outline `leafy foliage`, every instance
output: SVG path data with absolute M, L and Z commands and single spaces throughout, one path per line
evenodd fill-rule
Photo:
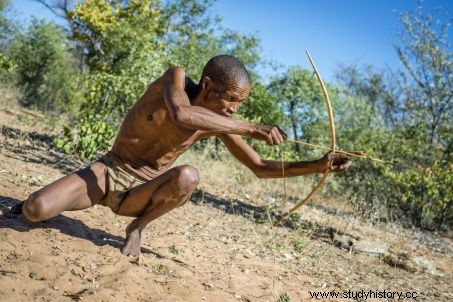
M 176 65 L 183 66 L 186 71 L 194 79 L 199 79 L 202 73 L 202 69 L 207 61 L 212 57 L 219 54 L 228 54 L 236 56 L 245 64 L 249 71 L 253 69 L 259 61 L 259 39 L 253 35 L 243 35 L 235 31 L 227 29 L 223 29 L 220 24 L 221 20 L 219 17 L 214 17 L 210 14 L 209 9 L 212 4 L 212 0 L 180 0 L 173 1 L 166 6 L 164 15 L 167 15 L 168 25 L 162 40 L 166 46 L 166 53 L 168 54 L 167 67 Z
M 7 41 L 11 38 L 11 36 L 14 32 L 16 25 L 15 23 L 6 16 L 6 12 L 8 11 L 10 5 L 10 1 L 8 0 L 0 0 L 0 44 L 1 46 L 5 46 Z
M 0 0 L 0 78 L 2 82 L 7 83 L 11 83 L 13 77 L 15 66 L 14 62 L 7 52 L 7 47 L 11 40 L 16 30 L 16 23 L 12 20 L 8 18 L 6 14 L 9 8 L 10 4 L 10 0 Z
M 79 2 L 73 10 L 68 12 L 68 17 L 71 27 L 73 40 L 80 42 L 84 50 L 85 62 L 90 72 L 105 72 L 115 74 L 120 74 L 124 68 L 129 67 L 129 71 L 140 74 L 140 65 L 147 65 L 156 59 L 151 54 L 162 47 L 157 40 L 157 36 L 161 35 L 162 23 L 160 19 L 161 13 L 159 2 L 153 0 L 141 1 L 107 1 L 88 0 Z
M 238 113 L 240 117 L 257 124 L 277 125 L 283 128 L 286 126 L 286 119 L 277 101 L 277 95 L 269 91 L 269 89 L 259 82 L 255 80 L 253 84 L 253 88 L 248 98 L 241 106 Z M 247 142 L 264 157 L 277 158 L 285 154 L 285 158 L 291 157 L 291 148 L 287 145 L 276 148 L 270 148 L 264 142 L 248 139 Z
M 70 128 L 64 126 L 64 134 L 63 138 L 59 138 L 54 141 L 55 145 L 67 153 L 76 153 L 85 158 L 90 159 L 95 159 L 97 155 L 97 150 L 101 149 L 104 150 L 108 150 L 110 146 L 110 142 L 114 137 L 115 132 L 109 125 L 102 121 L 101 115 L 89 115 L 85 118 L 80 120 L 76 133 L 74 134 Z
M 438 18 L 430 14 L 424 14 L 420 3 L 416 11 L 403 13 L 400 18 L 404 26 L 404 31 L 400 33 L 401 43 L 395 47 L 399 56 L 406 69 L 406 92 L 408 99 L 405 108 L 412 117 L 415 125 L 424 130 L 429 138 L 430 143 L 438 143 L 446 145 L 450 144 L 452 139 L 444 136 L 453 131 L 450 119 L 453 113 L 453 85 L 451 81 L 451 76 L 453 72 L 453 57 L 452 48 L 447 38 L 450 25 L 446 11 Z
M 151 81 L 157 78 L 164 72 L 164 68 L 173 65 L 182 65 L 191 76 L 200 77 L 201 69 L 209 58 L 218 53 L 231 53 L 243 59 L 245 63 L 254 66 L 258 59 L 257 46 L 259 41 L 255 38 L 242 36 L 236 32 L 222 31 L 218 36 L 214 30 L 217 20 L 207 13 L 209 1 L 179 1 L 164 5 L 158 0 L 136 1 L 118 1 L 86 0 L 78 3 L 73 10 L 67 11 L 67 18 L 72 28 L 72 39 L 76 41 L 84 56 L 86 69 L 83 75 L 83 98 L 79 118 L 87 120 L 89 116 L 102 118 L 98 122 L 105 122 L 115 131 L 127 111 L 142 95 Z M 101 146 L 95 141 L 91 152 L 105 152 L 108 144 Z M 79 124 L 74 131 L 79 134 L 71 136 L 74 140 L 71 144 L 76 144 L 82 133 Z M 94 153 L 82 153 L 94 158 Z M 64 140 L 69 144 L 71 139 Z
M 328 133 L 328 123 L 323 96 L 317 80 L 309 71 L 300 67 L 291 67 L 281 76 L 275 77 L 269 85 L 269 89 L 275 96 L 280 107 L 285 114 L 286 120 L 291 130 L 292 137 L 296 140 L 301 140 L 302 136 L 304 141 L 311 142 L 318 139 L 317 143 L 324 144 L 328 139 L 325 134 Z M 293 144 L 294 153 L 300 156 L 302 155 L 307 156 L 311 155 L 311 150 L 303 149 L 297 144 Z M 325 139 L 318 140 L 325 137 Z
M 131 106 L 143 94 L 151 78 L 156 78 L 162 70 L 162 61 L 156 54 L 162 47 L 157 38 L 161 33 L 161 12 L 160 3 L 156 1 L 104 1 L 86 0 L 78 3 L 73 10 L 68 11 L 67 17 L 72 29 L 72 39 L 77 42 L 84 55 L 86 67 L 81 80 L 82 85 L 83 101 L 80 107 L 78 122 L 74 131 L 74 135 L 66 133 L 63 145 L 72 144 L 71 148 L 83 157 L 90 158 L 95 158 L 98 152 L 105 152 L 110 146 L 110 141 L 116 132 L 119 122 Z
M 53 110 L 61 111 L 68 108 L 75 95 L 75 69 L 72 68 L 72 58 L 69 49 L 69 45 L 61 28 L 54 24 L 33 19 L 31 25 L 26 33 L 19 33 L 14 43 L 9 48 L 9 57 L 14 61 L 17 83 L 21 90 L 22 94 L 19 100 L 20 104 L 27 107 L 34 107 L 39 109 L 48 111 Z
M 451 72 L 451 47 L 446 41 L 445 37 L 449 22 L 434 21 L 432 15 L 424 15 L 420 7 L 414 12 L 408 12 L 401 16 L 405 29 L 401 34 L 401 45 L 396 47 L 406 70 L 400 74 L 379 72 L 369 69 L 363 74 L 356 68 L 348 68 L 342 72 L 342 80 L 346 87 L 340 108 L 349 108 L 340 112 L 341 119 L 339 132 L 349 139 L 341 145 L 355 149 L 348 141 L 354 142 L 371 156 L 377 154 L 386 155 L 386 160 L 397 162 L 401 167 L 378 166 L 363 162 L 344 178 L 344 185 L 352 186 L 352 199 L 361 211 L 365 211 L 371 214 L 375 210 L 380 210 L 388 220 L 397 220 L 426 229 L 441 229 L 444 225 L 453 226 L 453 201 L 450 190 L 453 184 L 451 175 L 452 167 L 451 149 L 452 141 L 450 120 L 453 112 L 451 103 L 452 91 L 449 79 Z M 433 28 L 440 24 L 440 31 Z

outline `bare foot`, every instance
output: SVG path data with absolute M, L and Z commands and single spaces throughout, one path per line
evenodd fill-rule
M 129 256 L 135 256 L 140 254 L 141 252 L 141 228 L 139 228 L 135 222 L 136 221 L 132 221 L 128 226 L 126 229 L 126 237 L 125 242 L 122 248 L 121 249 L 122 254 Z

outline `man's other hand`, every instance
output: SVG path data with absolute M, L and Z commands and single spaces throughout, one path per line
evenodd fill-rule
M 255 125 L 254 129 L 253 127 L 253 132 L 251 136 L 252 138 L 264 141 L 269 145 L 277 145 L 283 143 L 287 136 L 278 126 L 268 125 Z
M 347 154 L 327 152 L 320 160 L 319 158 L 320 168 L 320 172 L 325 172 L 327 168 L 331 170 L 328 171 L 333 172 L 345 172 L 350 167 L 352 163 L 348 158 Z M 359 155 L 363 154 L 360 152 L 349 152 L 355 154 Z

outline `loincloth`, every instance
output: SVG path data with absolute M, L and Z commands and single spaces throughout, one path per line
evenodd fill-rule
M 109 207 L 113 212 L 117 214 L 121 205 L 121 204 L 128 194 L 131 189 L 141 184 L 145 183 L 145 180 L 129 171 L 124 163 L 112 153 L 108 152 L 98 160 L 106 165 L 107 172 L 106 187 L 106 193 L 103 199 L 97 204 L 100 204 Z

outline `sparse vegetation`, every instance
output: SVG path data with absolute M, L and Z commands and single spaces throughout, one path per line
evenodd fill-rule
M 170 252 L 175 255 L 179 255 L 182 251 L 179 247 L 178 249 L 174 244 L 170 246 L 169 249 Z
M 159 275 L 163 275 L 167 274 L 169 270 L 168 267 L 162 264 L 158 264 L 151 266 L 152 271 L 157 274 Z
M 388 254 L 381 257 L 382 261 L 387 264 L 393 267 L 400 268 L 413 273 L 417 271 L 413 264 L 410 262 L 407 255 L 396 255 L 398 256 Z
M 287 293 L 282 293 L 284 294 L 281 294 L 278 298 L 276 302 L 291 302 L 291 298 L 290 297 Z
M 293 241 L 292 244 L 295 251 L 299 253 L 303 252 L 307 246 L 308 242 L 305 238 L 302 237 L 298 239 Z
M 392 275 L 385 269 L 383 268 L 377 267 L 372 270 L 372 273 L 384 279 L 389 280 L 387 279 L 392 279 Z

